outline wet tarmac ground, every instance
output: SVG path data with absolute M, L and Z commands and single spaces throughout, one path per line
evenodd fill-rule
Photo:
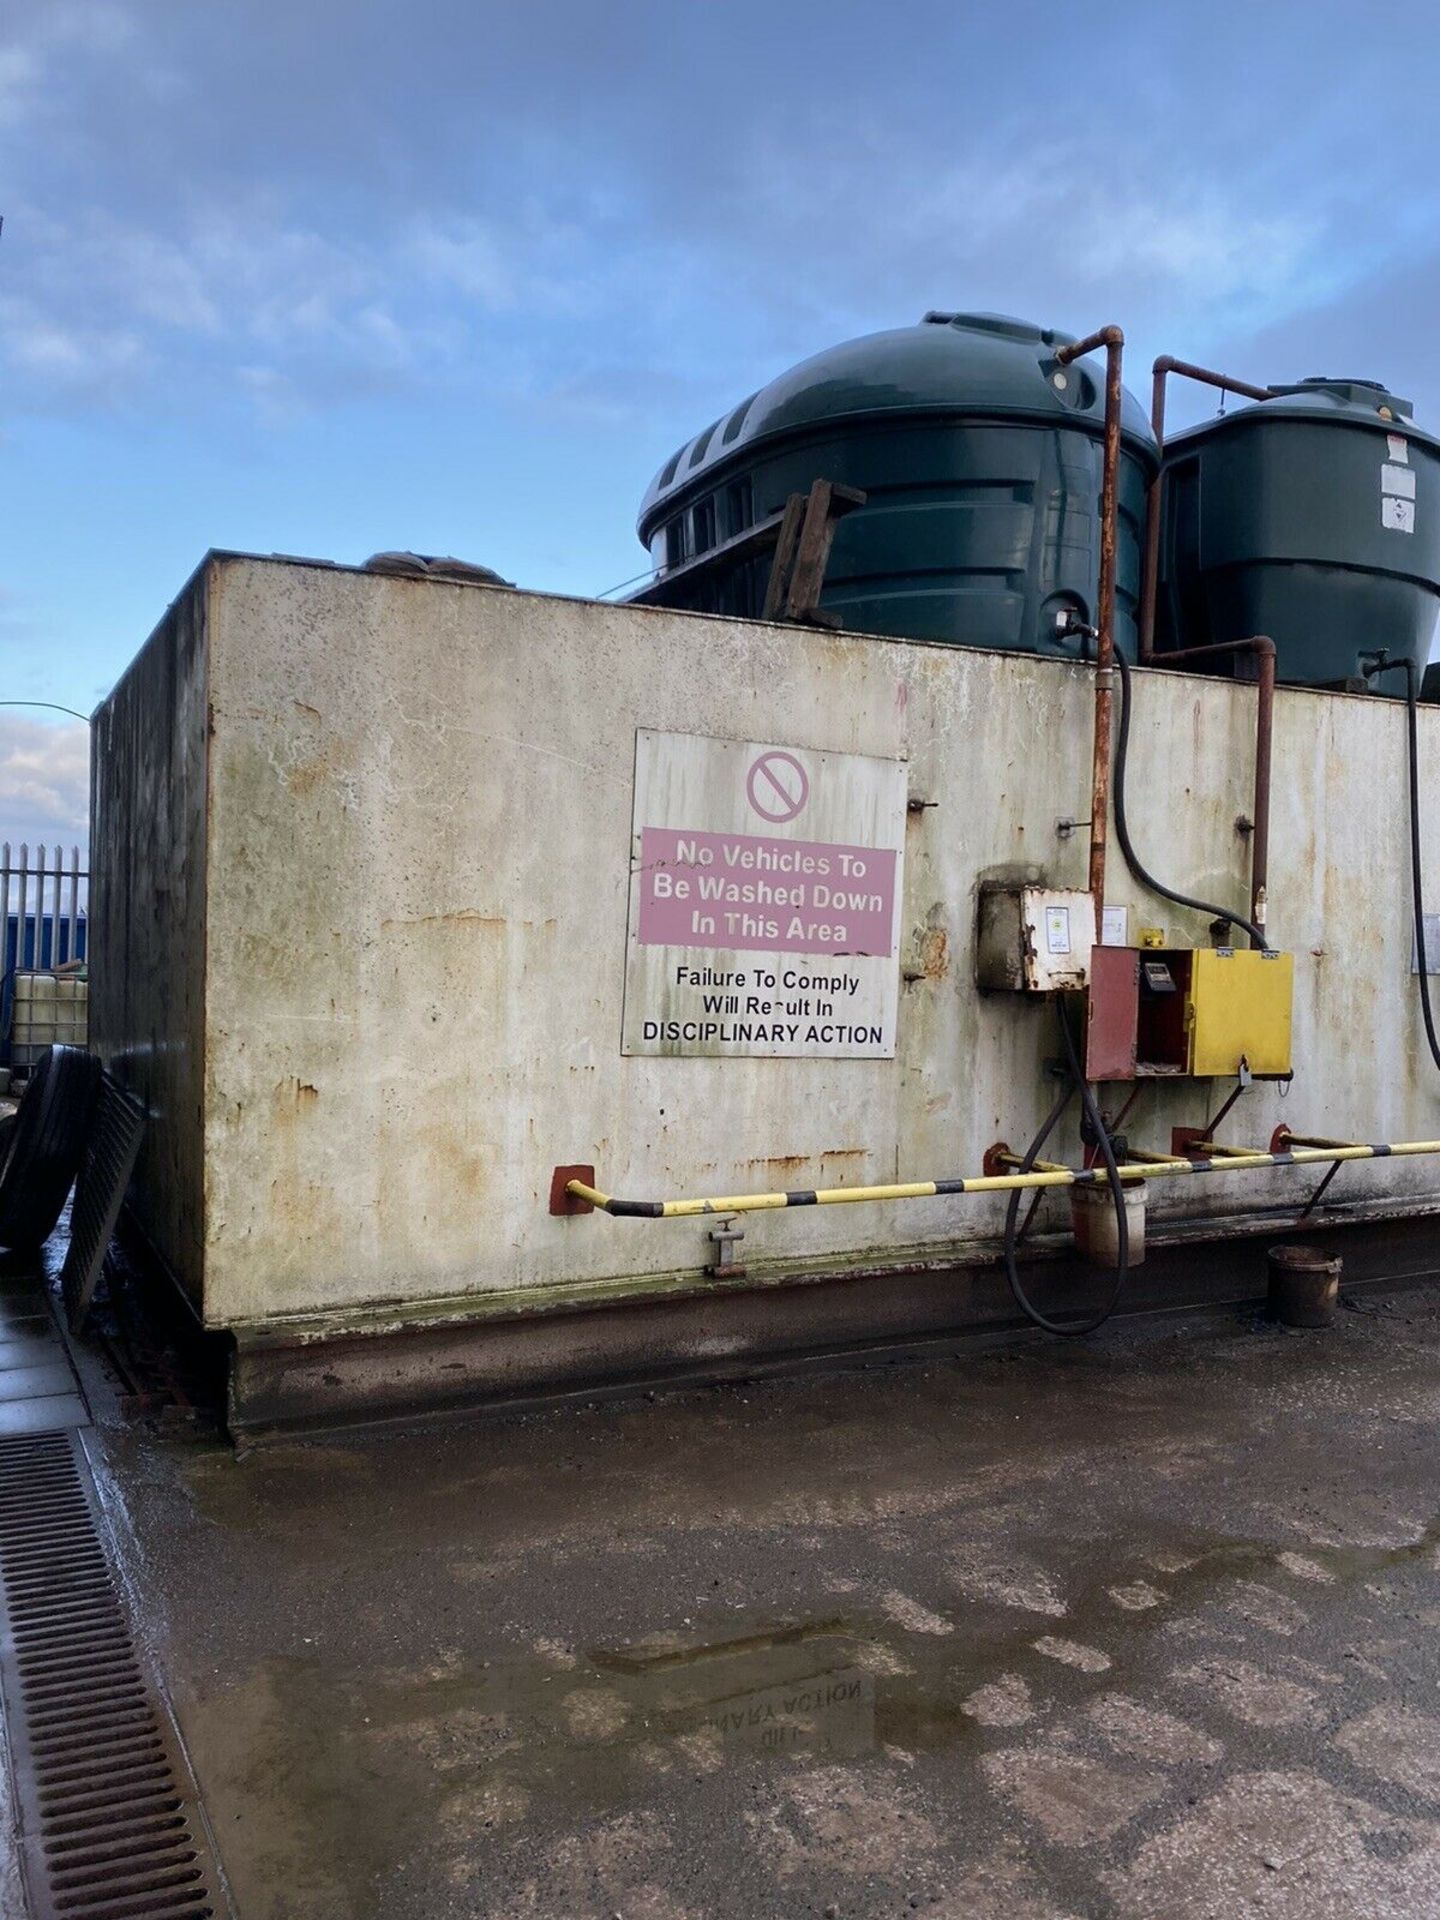
M 1440 1909 L 1440 1291 L 1360 1296 L 1330 1333 L 1289 1333 L 1244 1315 L 1122 1327 L 1090 1339 L 818 1376 L 279 1446 L 238 1459 L 217 1439 L 156 1432 L 122 1418 L 92 1364 L 93 1454 L 133 1591 L 188 1742 L 241 1920 L 751 1920 L 755 1916 L 931 1914 L 937 1920 L 1433 1919 Z

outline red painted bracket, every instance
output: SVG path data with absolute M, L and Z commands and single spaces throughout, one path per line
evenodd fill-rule
M 1189 1157 L 1194 1147 L 1209 1137 L 1204 1129 L 1190 1126 L 1177 1126 L 1172 1128 L 1170 1153 L 1176 1157 Z
M 983 1175 L 988 1178 L 1000 1176 L 1011 1170 L 1001 1157 L 1012 1153 L 1007 1143 L 999 1140 L 986 1150 L 982 1164 Z
M 1272 1153 L 1276 1153 L 1288 1151 L 1288 1143 L 1291 1137 L 1291 1130 L 1283 1124 L 1276 1127 L 1271 1137 L 1269 1149 Z
M 574 1179 L 592 1187 L 595 1181 L 595 1169 L 593 1165 L 566 1165 L 554 1167 L 549 1202 L 549 1214 L 559 1216 L 589 1214 L 595 1210 L 592 1203 L 567 1192 L 567 1183 Z

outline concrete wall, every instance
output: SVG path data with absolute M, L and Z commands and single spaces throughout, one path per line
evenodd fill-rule
M 222 558 L 211 563 L 205 624 L 212 725 L 207 863 L 204 1306 L 210 1324 L 246 1327 L 299 1315 L 331 1328 L 562 1298 L 607 1300 L 697 1274 L 710 1252 L 703 1224 L 550 1218 L 546 1200 L 555 1164 L 593 1161 L 607 1190 L 642 1197 L 973 1174 L 992 1140 L 1027 1140 L 1049 1098 L 1039 1067 L 1057 1047 L 1046 1008 L 976 994 L 971 960 L 979 877 L 1023 864 L 1055 886 L 1084 886 L 1087 834 L 1057 835 L 1059 818 L 1087 819 L 1092 677 L 1061 663 L 391 578 L 298 563 Z M 896 1060 L 623 1058 L 620 1052 L 635 734 L 643 727 L 906 759 L 912 795 L 937 802 L 908 825 L 900 960 L 921 976 L 902 988 Z M 1264 1143 L 1274 1125 L 1368 1140 L 1440 1136 L 1440 1082 L 1424 1049 L 1411 974 L 1400 704 L 1288 690 L 1278 698 L 1270 928 L 1296 959 L 1296 1084 L 1247 1094 L 1227 1137 Z M 1131 828 L 1150 864 L 1187 890 L 1243 905 L 1249 848 L 1233 823 L 1251 804 L 1254 690 L 1156 673 L 1141 680 L 1131 765 Z M 124 865 L 127 827 L 151 808 L 169 817 L 154 856 L 177 861 L 185 901 L 196 869 L 194 767 L 172 745 L 192 731 L 194 615 L 167 624 L 115 697 L 100 742 L 102 857 L 126 876 L 106 883 L 107 962 L 158 963 L 143 917 L 151 863 Z M 754 1215 L 745 1222 L 751 1272 L 875 1263 L 962 1250 L 998 1229 L 999 1202 L 964 1199 Z M 1236 1214 L 1299 1192 L 1297 1172 L 1152 1188 L 1161 1212 Z M 141 989 L 152 1045 L 192 1058 L 196 995 L 173 961 Z M 1206 1117 L 1210 1083 L 1148 1085 L 1128 1130 L 1139 1144 L 1168 1148 L 1170 1125 Z M 1440 1162 L 1347 1168 L 1331 1193 L 1440 1195 Z M 148 1217 L 175 1208 L 162 1189 L 201 1152 L 193 1104 L 142 1176 Z M 1181 944 L 1206 942 L 1203 919 L 1140 897 L 1114 850 L 1109 898 Z M 112 990 L 96 1014 L 111 1052 L 137 1014 Z M 142 694 L 153 709 L 155 749 L 117 728 Z M 1423 753 L 1440 769 L 1440 714 L 1425 712 Z M 1426 800 L 1440 833 L 1440 778 Z M 165 675 L 143 662 L 175 653 Z
M 107 1065 L 145 1100 L 150 1116 L 132 1191 L 134 1215 L 156 1253 L 198 1304 L 204 1283 L 203 1167 L 206 823 L 206 569 L 202 566 L 94 718 L 92 731 L 90 932 L 90 1038 Z

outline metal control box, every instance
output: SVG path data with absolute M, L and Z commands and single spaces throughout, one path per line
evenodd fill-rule
M 977 932 L 977 982 L 982 990 L 1040 993 L 1083 990 L 1088 983 L 1091 954 L 1096 944 L 1096 923 L 1093 899 L 1089 892 L 1030 885 L 983 885 L 980 892 Z
M 1226 1077 L 1238 1074 L 1242 1061 L 1255 1076 L 1280 1076 L 1291 1072 L 1293 955 L 1285 953 L 1237 949 L 1198 949 L 1192 954 L 1185 1020 L 1189 1033 L 1189 1072 L 1196 1077 Z
M 1097 948 L 1092 962 L 1087 1015 L 1087 1076 L 1097 1082 L 1153 1077 L 1231 1078 L 1244 1067 L 1257 1077 L 1278 1077 L 1290 1073 L 1293 982 L 1292 954 L 1231 949 Z

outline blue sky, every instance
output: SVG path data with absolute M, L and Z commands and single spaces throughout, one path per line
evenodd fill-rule
M 1056 0 L 688 5 L 570 0 L 253 0 L 227 7 L 172 0 L 10 0 L 0 37 L 0 696 L 93 707 L 210 545 L 358 560 L 381 547 L 460 553 L 535 589 L 599 593 L 642 568 L 633 515 L 652 472 L 675 446 L 774 372 L 834 341 L 945 307 L 1010 311 L 1077 331 L 1118 319 L 1131 339 L 1129 384 L 1144 393 L 1149 360 L 1166 350 L 1270 381 L 1323 372 L 1383 378 L 1440 428 L 1440 370 L 1430 341 L 1440 281 L 1440 201 L 1430 105 L 1440 88 L 1440 18 L 1433 5 L 1113 3 L 1094 13 Z M 83 821 L 83 730 L 0 709 L 0 838 L 71 836 Z

